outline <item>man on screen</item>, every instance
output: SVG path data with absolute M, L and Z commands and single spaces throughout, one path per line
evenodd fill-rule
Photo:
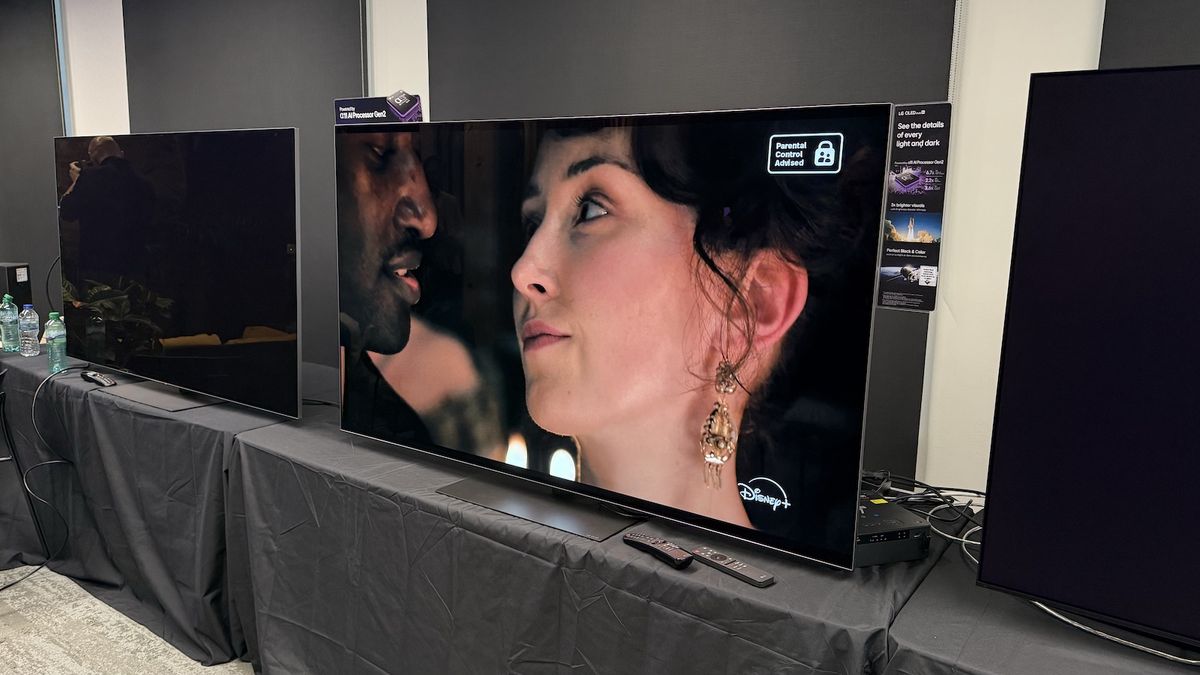
M 437 232 L 437 215 L 419 155 L 419 137 L 414 133 L 338 133 L 336 140 L 338 203 L 340 339 L 343 364 L 343 423 L 346 429 L 399 441 L 428 441 L 428 433 L 418 414 L 383 378 L 368 352 L 386 355 L 397 354 L 408 345 L 412 331 L 412 306 L 420 300 L 421 286 L 414 273 L 421 265 L 423 243 Z
M 436 273 L 448 264 L 446 245 L 430 246 L 442 216 L 421 160 L 419 132 L 380 132 L 359 129 L 337 133 L 336 154 L 338 187 L 339 293 L 343 374 L 343 428 L 400 443 L 433 444 L 493 456 L 502 444 L 498 399 L 462 338 L 432 317 L 445 315 L 449 306 L 452 320 L 461 312 L 461 296 L 457 305 L 453 304 L 454 288 L 430 287 L 429 282 L 448 284 L 448 275 Z M 425 311 L 418 315 L 412 309 L 420 300 Z

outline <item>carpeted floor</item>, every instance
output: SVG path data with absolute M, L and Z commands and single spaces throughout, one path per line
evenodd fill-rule
M 253 672 L 249 664 L 236 662 L 210 667 L 201 666 L 137 623 L 92 596 L 68 578 L 44 569 L 0 594 L 0 675 L 52 674 L 57 675 L 93 674 L 117 675 L 153 673 L 166 675 L 200 673 L 208 675 L 240 675 Z M 0 571 L 0 586 L 29 572 L 31 567 Z

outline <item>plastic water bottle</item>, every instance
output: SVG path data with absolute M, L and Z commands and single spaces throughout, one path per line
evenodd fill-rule
M 18 319 L 18 310 L 10 294 L 4 294 L 3 299 L 0 303 L 0 340 L 4 352 L 19 352 Z
M 37 356 L 40 352 L 39 337 L 40 321 L 39 317 L 31 304 L 25 304 L 18 318 L 20 350 L 21 355 L 27 357 Z
M 59 373 L 67 368 L 67 356 L 66 352 L 67 342 L 65 324 L 58 312 L 51 312 L 45 326 L 44 337 L 46 341 L 49 363 L 50 374 Z

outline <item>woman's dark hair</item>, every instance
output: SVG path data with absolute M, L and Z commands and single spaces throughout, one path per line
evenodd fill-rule
M 833 175 L 780 175 L 766 171 L 769 136 L 786 130 L 766 113 L 760 120 L 673 124 L 666 120 L 598 120 L 593 124 L 574 120 L 547 124 L 541 131 L 559 137 L 590 135 L 622 125 L 630 128 L 633 159 L 642 178 L 659 197 L 691 208 L 697 217 L 692 245 L 699 259 L 730 291 L 723 301 L 725 313 L 750 344 L 755 320 L 740 287 L 747 265 L 756 252 L 769 251 L 808 271 L 809 291 L 806 307 L 783 341 L 780 358 L 762 386 L 754 393 L 742 427 L 744 434 L 761 422 L 783 416 L 796 400 L 805 396 L 804 379 L 797 371 L 809 374 L 814 366 L 827 371 L 833 380 L 846 380 L 847 394 L 860 399 L 835 402 L 860 406 L 871 306 L 860 302 L 873 288 L 883 171 L 882 148 L 864 149 L 843 158 L 843 171 Z M 843 361 L 861 363 L 849 373 L 836 364 L 838 353 L 846 355 Z M 749 357 L 749 346 L 743 353 L 724 355 L 737 367 Z M 857 147 L 852 133 L 846 136 L 845 150 Z M 847 308 L 846 297 L 860 301 Z M 827 386 L 820 397 L 828 398 Z

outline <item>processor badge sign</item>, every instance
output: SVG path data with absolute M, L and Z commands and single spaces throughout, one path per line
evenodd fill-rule
M 781 508 L 787 510 L 791 505 L 785 491 L 779 484 L 770 478 L 762 477 L 757 477 L 738 484 L 740 495 L 744 502 L 770 507 L 773 512 Z

